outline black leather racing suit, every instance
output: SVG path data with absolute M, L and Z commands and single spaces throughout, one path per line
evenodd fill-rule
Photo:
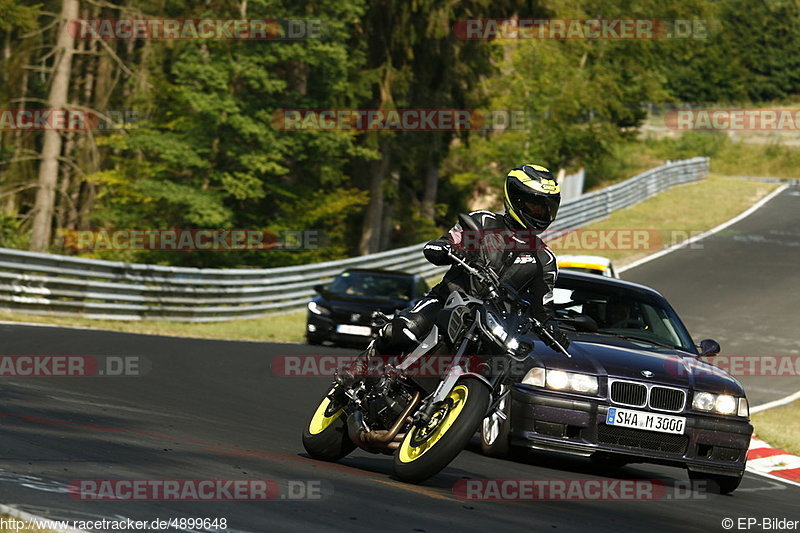
M 469 214 L 479 228 L 480 232 L 464 231 L 460 224 L 456 224 L 447 234 L 426 244 L 423 255 L 434 265 L 445 265 L 454 263 L 446 251 L 452 250 L 461 257 L 467 257 L 467 264 L 477 253 L 483 253 L 486 260 L 500 276 L 501 282 L 507 283 L 523 297 L 532 302 L 532 315 L 545 324 L 551 317 L 544 305 L 553 299 L 553 290 L 558 272 L 556 257 L 535 232 L 521 229 L 507 215 L 483 211 L 476 211 Z M 484 297 L 487 288 L 475 285 L 475 280 L 459 265 L 454 265 L 445 275 L 442 281 L 431 289 L 429 293 L 412 308 L 397 313 L 392 321 L 381 332 L 376 347 L 378 353 L 395 355 L 406 352 L 428 333 L 451 292 L 460 289 L 479 298 Z M 565 346 L 569 341 L 550 323 L 550 330 Z M 476 250 L 475 233 L 479 233 L 481 252 Z

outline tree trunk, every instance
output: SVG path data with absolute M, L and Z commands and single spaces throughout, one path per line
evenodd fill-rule
M 385 141 L 381 149 L 382 156 L 380 160 L 371 164 L 372 169 L 369 188 L 369 202 L 365 213 L 359 247 L 359 254 L 364 255 L 376 252 L 380 244 L 380 235 L 382 216 L 384 204 L 383 186 L 389 166 L 389 149 Z
M 422 218 L 433 221 L 435 217 L 435 207 L 438 191 L 438 182 L 439 178 L 438 169 L 440 139 L 438 134 L 431 144 L 431 149 L 428 155 L 426 163 L 426 169 L 424 177 L 422 202 L 421 203 L 420 214 Z
M 34 251 L 46 251 L 49 245 L 52 233 L 52 222 L 55 200 L 55 192 L 58 179 L 59 161 L 62 140 L 60 132 L 53 130 L 45 130 L 38 179 L 38 188 L 33 213 L 32 231 L 30 248 Z M 79 0 L 63 0 L 54 72 L 48 99 L 48 108 L 53 109 L 64 109 L 67 101 L 74 41 L 69 29 L 69 21 L 78 18 Z
M 389 174 L 389 187 L 384 204 L 384 210 L 382 218 L 382 223 L 380 236 L 379 251 L 386 250 L 390 248 L 393 229 L 394 217 L 395 209 L 397 204 L 400 178 L 400 171 L 394 168 Z

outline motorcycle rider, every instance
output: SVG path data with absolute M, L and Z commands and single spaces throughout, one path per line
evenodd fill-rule
M 454 264 L 448 250 L 469 264 L 478 256 L 499 274 L 500 281 L 509 285 L 532 304 L 532 314 L 565 349 L 569 343 L 567 337 L 551 320 L 545 305 L 553 299 L 553 290 L 558 271 L 556 257 L 539 236 L 555 219 L 560 203 L 560 187 L 548 169 L 537 164 L 526 164 L 510 170 L 505 181 L 505 213 L 497 213 L 481 210 L 470 213 L 469 217 L 475 222 L 480 232 L 467 230 L 458 223 L 445 235 L 426 244 L 423 251 L 428 261 L 436 265 Z M 450 293 L 455 290 L 460 289 L 478 298 L 484 297 L 485 287 L 476 286 L 475 282 L 460 265 L 455 264 L 445 275 L 442 281 L 431 289 L 427 295 L 411 308 L 397 313 L 394 318 L 381 329 L 375 344 L 376 353 L 387 355 L 407 353 L 429 332 Z M 552 341 L 543 339 L 552 348 L 556 348 Z

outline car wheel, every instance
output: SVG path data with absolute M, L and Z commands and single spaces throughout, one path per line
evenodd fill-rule
M 693 482 L 700 482 L 706 485 L 697 487 L 700 490 L 704 490 L 707 492 L 722 494 L 729 494 L 736 490 L 740 484 L 743 476 L 743 472 L 738 475 L 719 475 L 696 472 L 688 470 L 689 479 Z
M 502 458 L 508 457 L 510 453 L 510 444 L 509 440 L 510 424 L 510 393 L 501 401 L 496 410 L 491 413 L 482 420 L 481 425 L 481 447 L 484 454 L 488 456 Z M 508 388 L 501 385 L 500 394 L 504 393 Z

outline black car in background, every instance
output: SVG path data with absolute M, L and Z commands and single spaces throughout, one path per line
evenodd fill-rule
M 344 344 L 366 344 L 377 330 L 372 324 L 372 315 L 376 310 L 389 315 L 414 304 L 428 292 L 429 288 L 422 276 L 397 271 L 370 269 L 349 269 L 336 276 L 329 285 L 320 285 L 313 287 L 319 294 L 308 303 L 306 339 L 309 344 L 319 344 L 325 341 Z

